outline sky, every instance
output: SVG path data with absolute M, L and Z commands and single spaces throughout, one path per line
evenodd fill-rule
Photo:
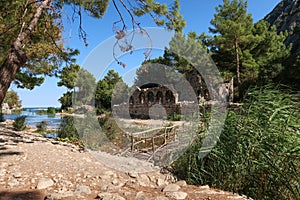
M 119 19 L 117 14 L 112 4 L 110 4 L 106 13 L 102 19 L 94 19 L 86 15 L 83 16 L 83 29 L 87 32 L 88 46 L 85 46 L 83 41 L 78 38 L 78 23 L 72 23 L 70 19 L 64 18 L 64 23 L 65 29 L 63 33 L 63 39 L 66 47 L 76 48 L 80 51 L 80 55 L 76 57 L 78 64 L 84 67 L 97 47 L 102 49 L 103 55 L 107 54 L 111 57 L 113 50 L 109 48 L 105 48 L 104 45 L 108 42 L 114 40 L 113 23 Z M 184 30 L 185 34 L 191 31 L 195 31 L 198 35 L 203 32 L 209 34 L 208 29 L 210 26 L 210 20 L 212 19 L 215 12 L 215 7 L 222 4 L 223 0 L 180 0 L 181 8 L 181 12 L 187 24 Z M 10 89 L 16 90 L 22 102 L 22 106 L 25 107 L 50 107 L 48 106 L 60 107 L 58 100 L 67 89 L 63 87 L 57 87 L 58 78 L 46 78 L 46 81 L 39 87 L 37 87 L 33 90 L 19 89 L 13 84 Z M 133 55 L 126 55 L 119 58 L 129 66 L 125 69 L 113 62 L 108 66 L 102 63 L 110 63 L 105 61 L 104 62 L 105 56 L 100 56 L 94 61 L 95 67 L 99 71 L 97 79 L 101 78 L 109 68 L 117 70 L 124 78 L 129 77 L 130 73 L 143 59 L 143 54 L 144 50 L 135 50 Z M 251 13 L 254 21 L 256 22 L 268 14 L 281 0 L 248 0 L 248 13 Z M 143 27 L 156 27 L 150 16 L 145 16 L 137 19 Z M 163 53 L 163 51 L 154 49 L 151 55 L 151 58 L 157 57 Z M 71 16 L 73 11 L 67 6 L 64 11 L 65 16 Z M 169 5 L 171 4 L 172 0 L 160 0 L 159 2 L 167 3 Z M 160 36 L 158 35 L 155 36 L 159 40 Z

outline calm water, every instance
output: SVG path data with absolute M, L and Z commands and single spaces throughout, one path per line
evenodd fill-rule
M 40 110 L 47 110 L 47 108 L 25 108 L 20 114 L 16 114 L 4 115 L 3 114 L 4 120 L 10 119 L 11 121 L 20 116 L 26 116 L 26 123 L 29 127 L 36 128 L 37 123 L 41 122 L 42 121 L 47 121 L 49 125 L 46 127 L 50 128 L 57 129 L 59 126 L 61 122 L 61 116 L 60 114 L 46 115 L 48 114 L 42 115 L 40 115 L 36 113 Z

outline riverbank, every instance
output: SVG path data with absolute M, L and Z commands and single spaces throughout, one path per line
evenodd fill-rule
M 126 199 L 146 199 L 150 200 L 183 199 L 195 199 L 199 200 L 210 199 L 247 199 L 238 195 L 210 188 L 207 186 L 196 186 L 188 185 L 183 181 L 177 181 L 171 174 L 161 174 L 158 170 L 147 173 L 138 173 L 134 172 L 134 162 L 132 172 L 119 171 L 106 167 L 99 160 L 107 159 L 106 154 L 101 154 L 97 156 L 104 156 L 103 159 L 97 158 L 85 150 L 73 145 L 45 138 L 38 134 L 27 131 L 17 132 L 8 127 L 0 123 L 0 200 L 20 199 L 24 200 L 61 199 L 102 199 L 106 200 L 115 199 L 121 200 Z

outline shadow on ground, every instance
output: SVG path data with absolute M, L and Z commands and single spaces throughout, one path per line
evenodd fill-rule
M 1 152 L 0 150 L 0 157 L 5 156 L 17 155 L 21 155 L 25 153 L 22 152 L 12 151 L 5 152 Z
M 0 191 L 0 200 L 14 200 L 18 199 L 27 200 L 44 200 L 45 196 L 44 192 L 43 192 L 39 190 L 32 190 L 30 191 Z

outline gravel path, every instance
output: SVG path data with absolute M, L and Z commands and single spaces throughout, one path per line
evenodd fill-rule
M 50 199 L 54 200 L 58 199 L 73 200 L 80 199 L 127 200 L 149 200 L 194 199 L 200 200 L 209 199 L 247 199 L 232 193 L 210 188 L 207 186 L 196 186 L 186 185 L 185 181 L 177 181 L 172 175 L 159 173 L 159 169 L 146 162 L 131 158 L 115 157 L 106 153 L 98 152 L 89 152 L 72 145 L 44 138 L 37 134 L 26 132 L 16 132 L 0 124 L 0 200 L 39 200 Z

